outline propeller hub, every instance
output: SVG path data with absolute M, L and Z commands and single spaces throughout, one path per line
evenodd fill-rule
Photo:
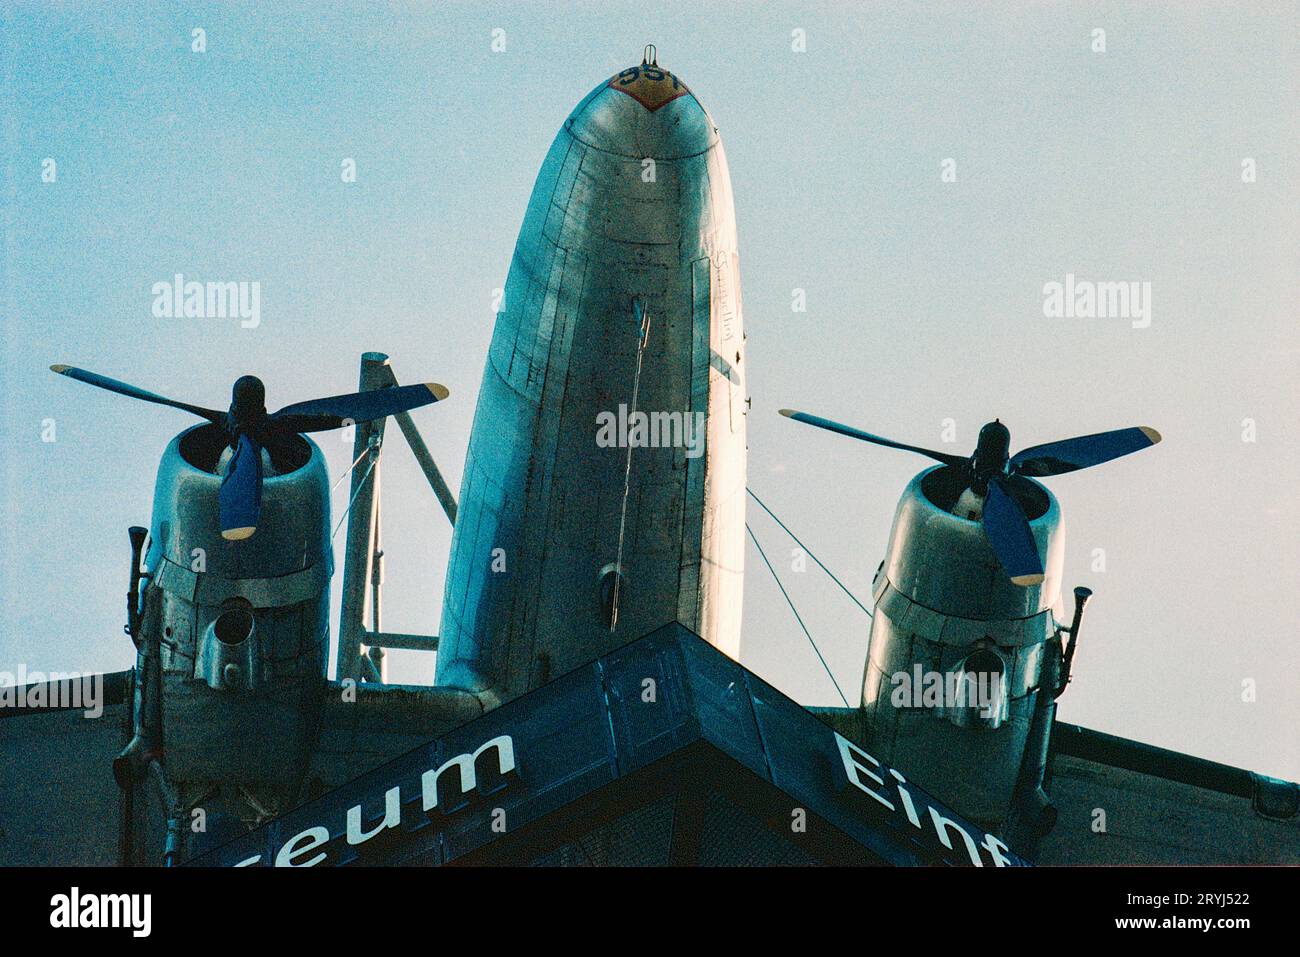
M 1010 436 L 1009 429 L 998 420 L 983 426 L 979 434 L 977 445 L 972 461 L 972 465 L 975 476 L 980 485 L 985 485 L 990 478 L 1005 471 L 1009 458 Z
M 231 417 L 236 423 L 245 424 L 266 416 L 264 383 L 257 376 L 245 375 L 236 380 L 232 389 L 232 398 L 230 410 Z

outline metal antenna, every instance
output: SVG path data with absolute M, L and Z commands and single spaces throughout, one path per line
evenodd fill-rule
M 623 567 L 622 563 L 630 485 L 633 444 L 628 442 L 615 567 L 615 573 L 609 629 L 611 633 L 615 631 L 618 617 L 620 592 Z M 638 328 L 638 343 L 629 419 L 637 410 L 644 353 L 648 339 L 650 326 L 650 317 L 641 299 L 637 297 L 633 301 L 633 316 Z

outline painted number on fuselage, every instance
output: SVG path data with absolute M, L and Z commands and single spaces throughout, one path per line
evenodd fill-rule
M 637 67 L 632 67 L 622 71 L 611 79 L 608 86 L 626 93 L 647 109 L 653 112 L 667 103 L 689 92 L 688 88 L 672 73 L 656 66 L 644 64 Z

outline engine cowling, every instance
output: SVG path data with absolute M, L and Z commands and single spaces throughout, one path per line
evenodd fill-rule
M 1024 510 L 1044 564 L 1044 582 L 1026 588 L 1012 583 L 992 550 L 980 522 L 952 514 L 967 484 L 963 470 L 941 465 L 919 474 L 907 487 L 898 505 L 886 555 L 873 582 L 875 608 L 861 698 L 875 751 L 884 762 L 908 768 L 910 780 L 944 795 L 955 810 L 991 828 L 1002 828 L 1042 781 L 1031 765 L 1040 758 L 1044 708 L 1055 694 L 1060 656 L 1060 630 L 1052 610 L 1059 598 L 1065 535 L 1057 502 L 1045 486 L 1026 478 L 1011 478 L 1005 486 Z
M 243 541 L 227 541 L 221 536 L 218 503 L 221 461 L 228 453 L 224 430 L 203 424 L 178 435 L 163 453 L 156 480 L 142 627 L 159 631 L 162 649 L 162 701 L 167 775 L 179 786 L 233 780 L 271 804 L 291 800 L 299 783 L 327 671 L 329 586 L 331 574 L 329 479 L 322 453 L 314 443 L 300 435 L 274 466 L 265 457 L 261 519 L 256 534 Z

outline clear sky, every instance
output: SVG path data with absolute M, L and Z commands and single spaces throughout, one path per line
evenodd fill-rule
M 955 423 L 953 450 L 968 451 L 982 422 L 1001 416 L 1017 447 L 1110 428 L 1149 423 L 1166 437 L 1156 449 L 1052 482 L 1067 522 L 1066 583 L 1095 589 L 1062 719 L 1268 773 L 1300 780 L 1300 524 L 1296 517 L 1300 210 L 1297 4 L 709 4 L 599 3 L 570 5 L 24 4 L 0 6 L 0 136 L 4 150 L 0 408 L 4 525 L 0 546 L 0 668 L 120 670 L 133 662 L 123 625 L 128 524 L 147 524 L 158 453 L 190 419 L 52 376 L 50 362 L 77 364 L 199 404 L 223 407 L 239 373 L 263 376 L 270 406 L 354 389 L 360 352 L 389 351 L 399 380 L 445 382 L 452 399 L 414 415 L 453 487 L 457 489 L 493 312 L 534 177 L 562 119 L 591 87 L 639 59 L 648 41 L 712 111 L 729 152 L 739 226 L 751 394 L 749 483 L 865 601 L 901 489 L 925 461 L 817 432 L 775 415 L 783 405 L 806 409 L 905 441 L 942 447 L 944 420 Z M 450 530 L 400 439 L 385 455 L 386 627 L 401 631 L 436 631 Z M 834 690 L 751 546 L 743 662 L 805 704 L 837 703 Z M 869 621 L 816 570 L 784 576 L 840 683 L 856 704 Z M 151 287 L 179 272 L 194 279 L 261 283 L 261 324 L 153 317 Z M 1043 316 L 1043 286 L 1070 273 L 1083 280 L 1151 282 L 1151 323 Z M 789 567 L 789 542 L 751 505 L 750 522 L 783 571 Z M 395 680 L 426 680 L 432 662 L 395 653 Z M 348 465 L 350 446 L 330 434 L 321 440 L 335 477 Z M 193 29 L 206 30 L 206 53 L 191 51 Z M 807 312 L 792 312 L 793 290 L 805 290 Z M 44 159 L 57 161 L 57 180 L 42 182 Z M 345 158 L 356 160 L 356 182 L 339 176 Z

